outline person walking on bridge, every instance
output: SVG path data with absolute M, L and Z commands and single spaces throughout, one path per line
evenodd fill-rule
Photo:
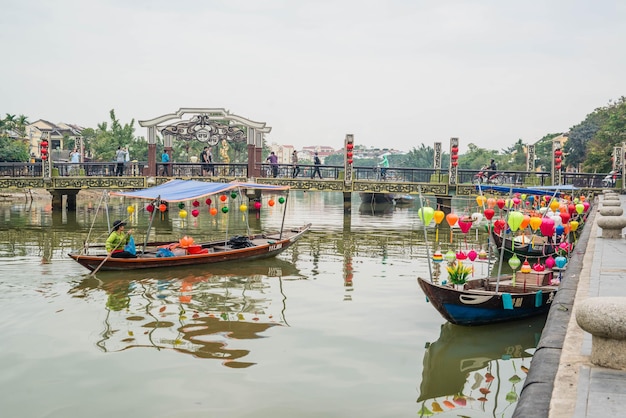
M 319 157 L 317 152 L 315 152 L 314 155 L 314 170 L 311 176 L 311 179 L 314 179 L 316 172 L 321 180 L 322 178 L 322 177 L 320 169 L 321 161 Z

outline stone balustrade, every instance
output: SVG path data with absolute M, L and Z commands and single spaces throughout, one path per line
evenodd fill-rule
M 626 226 L 626 218 L 622 216 L 623 214 L 623 210 L 617 193 L 610 191 L 605 191 L 602 202 L 602 206 L 599 211 L 601 216 L 597 219 L 597 224 L 602 230 L 602 237 L 609 239 L 617 239 L 622 238 L 622 231 Z
M 578 304 L 576 310 L 576 320 L 580 328 L 592 335 L 592 341 L 591 362 L 596 365 L 613 369 L 626 370 L 626 297 L 594 297 L 585 300 Z

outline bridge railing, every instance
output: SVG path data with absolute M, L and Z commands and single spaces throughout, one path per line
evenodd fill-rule
M 432 168 L 405 168 L 391 167 L 384 169 L 377 167 L 353 167 L 353 180 L 434 183 L 448 183 L 448 170 L 436 170 Z M 53 175 L 66 176 L 115 176 L 117 162 L 86 162 L 82 163 L 52 162 Z M 551 184 L 551 172 L 500 171 L 504 177 L 504 184 L 523 186 L 545 186 Z M 38 161 L 25 163 L 17 162 L 0 162 L 0 177 L 42 177 L 42 162 Z M 562 184 L 583 188 L 599 188 L 606 187 L 602 182 L 609 173 L 585 173 L 563 172 L 562 177 Z M 238 163 L 232 164 L 214 163 L 209 166 L 208 176 L 249 177 L 247 163 Z M 198 163 L 184 163 L 174 162 L 169 164 L 169 176 L 182 177 L 203 176 L 202 165 Z M 147 174 L 147 162 L 133 161 L 125 163 L 123 172 L 124 176 L 143 176 Z M 323 179 L 343 179 L 344 166 L 320 165 L 320 171 Z M 458 184 L 471 184 L 478 171 L 458 169 Z M 299 164 L 298 178 L 310 178 L 315 168 L 313 164 Z M 279 164 L 277 177 L 288 178 L 292 177 L 294 167 L 290 164 Z M 271 164 L 262 164 L 261 177 L 272 177 Z M 162 175 L 165 164 L 157 162 L 157 175 Z

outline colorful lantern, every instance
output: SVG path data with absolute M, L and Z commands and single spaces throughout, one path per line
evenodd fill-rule
M 472 222 L 470 218 L 465 217 L 463 218 L 458 220 L 458 222 L 457 222 L 459 227 L 464 234 L 468 232 L 470 229 L 472 225 Z
M 439 225 L 443 220 L 445 216 L 445 214 L 443 211 L 439 210 L 435 210 L 434 213 L 433 217 L 434 219 L 436 224 Z
M 545 267 L 551 269 L 555 266 L 555 259 L 551 256 L 547 258 L 545 262 Z
M 579 226 L 579 222 L 577 221 L 570 221 L 569 223 L 571 232 L 575 232 L 577 230 Z
M 445 255 L 444 257 L 447 262 L 450 263 L 454 262 L 456 259 L 456 255 L 453 250 L 449 250 Z
M 193 209 L 191 213 L 193 217 L 198 217 L 200 212 L 199 211 L 198 209 Z
M 200 204 L 201 203 L 197 200 L 194 200 L 192 203 L 192 204 L 194 207 L 198 207 Z
M 433 208 L 429 207 L 423 207 L 418 210 L 418 216 L 419 218 L 425 226 L 429 225 L 434 216 L 434 212 Z
M 529 262 L 527 261 L 529 260 L 525 260 L 522 265 L 520 271 L 522 273 L 530 273 L 531 271 L 531 267 Z
M 150 204 L 149 203 L 146 207 L 146 210 L 150 213 L 152 213 L 153 212 L 155 208 L 154 205 Z
M 229 210 L 228 206 L 225 206 L 221 208 L 222 213 L 226 214 L 226 212 L 227 214 Z
M 255 200 L 254 205 L 255 210 L 260 210 L 262 206 L 261 202 L 257 201 L 256 202 Z
M 185 219 L 187 216 L 187 211 L 183 209 L 181 209 L 180 211 L 179 209 L 179 214 L 180 218 Z
M 166 211 L 167 209 L 167 205 L 163 203 L 159 205 L 159 209 L 162 213 Z
M 491 220 L 495 214 L 495 212 L 493 209 L 489 208 L 484 210 L 484 215 L 487 220 Z
M 180 209 L 184 209 L 185 205 L 183 202 L 179 202 L 178 204 L 178 208 Z
M 279 205 L 280 204 L 284 204 L 285 200 L 285 198 L 281 196 L 281 197 L 278 198 Z
M 520 229 L 526 229 L 529 225 L 531 218 L 529 215 L 523 215 L 523 219 L 520 225 Z
M 212 204 L 212 200 L 209 198 L 208 197 L 205 201 L 205 202 L 207 205 L 211 205 Z
M 434 252 L 433 257 L 432 255 L 433 262 L 437 263 L 441 263 L 443 260 L 443 255 L 440 250 L 438 250 Z
M 237 193 L 233 191 L 230 196 L 234 199 L 237 198 Z
M 564 268 L 568 261 L 566 257 L 560 255 L 555 258 L 555 264 L 557 268 L 562 269 Z
M 493 198 L 488 198 L 487 201 L 487 206 L 489 209 L 493 209 L 496 205 L 496 200 Z
M 225 202 L 227 200 L 227 196 L 225 195 L 221 195 L 220 197 L 220 201 L 223 202 Z
M 472 248 L 467 254 L 467 258 L 468 258 L 473 262 L 478 257 L 478 253 L 474 250 Z
M 457 215 L 453 213 L 449 213 L 445 218 L 449 226 L 452 227 L 457 223 L 458 219 L 458 215 Z
M 480 195 L 476 197 L 476 201 L 478 206 L 480 207 L 484 206 L 485 203 L 487 199 L 482 195 Z
M 268 204 L 271 208 L 272 207 L 275 205 L 275 201 L 272 199 L 271 198 L 268 202 Z
M 216 216 L 218 212 L 216 208 L 212 208 L 210 209 L 210 213 L 212 216 Z
M 193 237 L 185 236 L 179 239 L 179 245 L 183 248 L 188 248 L 188 247 L 193 245 L 194 244 L 194 240 Z
M 503 209 L 506 203 L 505 200 L 501 199 L 498 199 L 496 202 L 497 205 L 499 209 Z
M 246 212 L 248 208 L 247 205 L 243 204 L 242 203 L 239 207 L 239 210 L 242 212 Z
M 129 205 L 128 207 L 127 205 L 127 213 L 129 214 L 133 214 L 135 210 L 134 206 Z
M 545 266 L 538 262 L 533 265 L 533 270 L 537 272 L 543 272 L 545 270 Z
M 541 219 L 541 224 L 540 229 L 543 236 L 551 236 L 554 234 L 554 230 L 555 226 L 554 221 L 552 218 L 545 217 Z
M 509 213 L 508 217 L 507 222 L 511 230 L 511 231 L 515 232 L 519 229 L 524 217 L 522 213 L 518 211 L 514 211 Z
M 579 215 L 583 213 L 585 209 L 583 204 L 581 203 L 579 203 L 575 205 L 575 207 L 576 211 Z

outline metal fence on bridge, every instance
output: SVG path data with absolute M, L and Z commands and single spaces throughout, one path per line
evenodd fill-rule
M 354 180 L 378 182 L 382 181 L 448 184 L 448 172 L 444 170 L 436 170 L 431 168 L 365 167 L 353 167 L 352 175 Z M 116 176 L 116 162 L 88 162 L 82 163 L 52 162 L 53 176 Z M 550 185 L 551 172 L 498 171 L 503 179 L 503 184 L 531 186 L 541 186 Z M 562 184 L 583 188 L 601 188 L 612 185 L 602 182 L 610 175 L 607 173 L 583 173 L 563 172 L 562 177 Z M 42 177 L 42 162 L 26 163 L 0 162 L 0 177 Z M 209 176 L 249 178 L 247 163 L 229 164 L 213 163 L 204 174 Z M 203 176 L 202 165 L 198 163 L 183 163 L 173 162 L 168 164 L 168 175 L 175 177 L 196 177 Z M 123 176 L 145 176 L 147 171 L 147 162 L 133 162 L 124 163 Z M 319 165 L 322 179 L 343 179 L 343 166 Z M 470 184 L 474 181 L 477 170 L 460 170 L 458 174 L 458 184 Z M 279 164 L 276 175 L 279 178 L 293 178 L 294 169 L 292 164 Z M 310 178 L 314 172 L 315 165 L 299 164 L 298 178 Z M 273 178 L 272 165 L 263 163 L 261 167 L 261 177 Z M 157 172 L 159 176 L 164 175 L 164 163 L 157 163 Z

